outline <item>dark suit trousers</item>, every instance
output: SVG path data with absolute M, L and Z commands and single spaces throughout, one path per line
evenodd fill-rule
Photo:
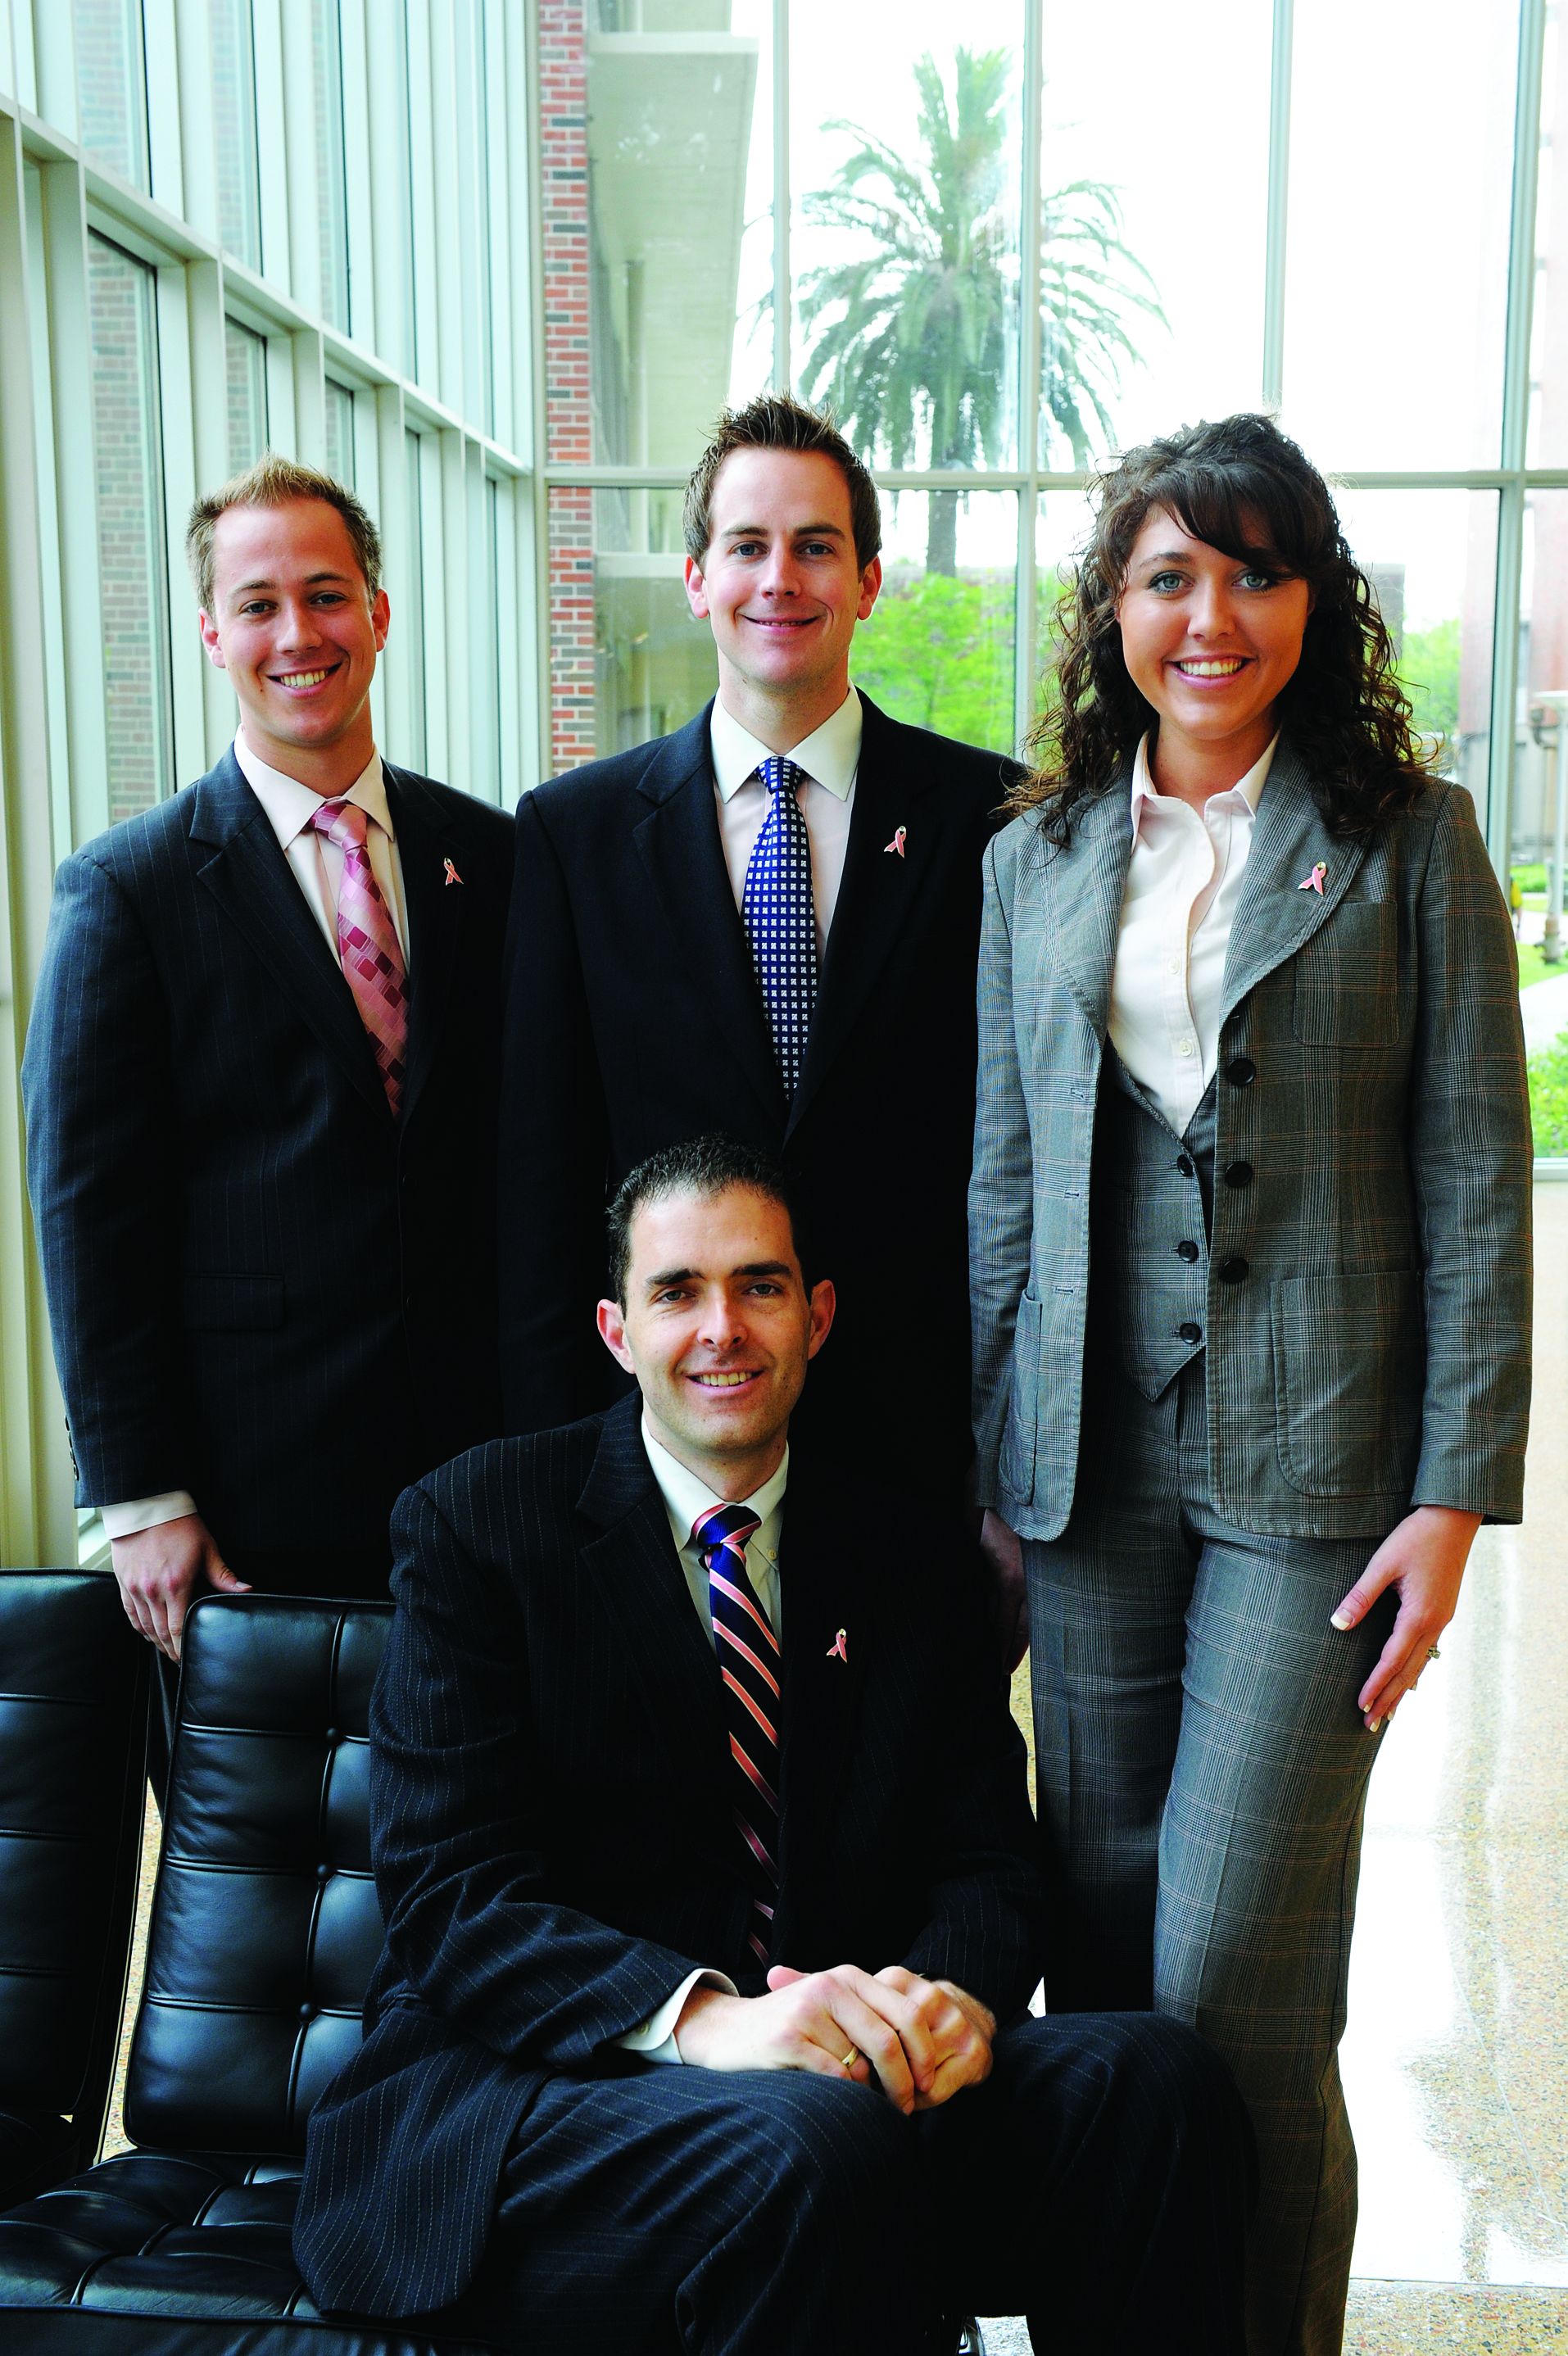
M 258 1592 L 341 1598 L 356 1601 L 388 1601 L 391 1560 L 390 1538 L 382 1544 L 283 1549 L 236 1547 L 219 1540 L 227 1567 Z M 178 1665 L 159 1653 L 150 1709 L 148 1733 L 148 1780 L 161 1810 L 172 1754 L 179 1676 Z
M 1247 2126 L 1224 2068 L 1191 2031 L 1146 2015 L 1032 2019 L 998 2038 L 992 2078 L 932 2112 L 907 2120 L 877 2091 L 795 2072 L 737 2073 L 628 2063 L 624 2075 L 557 2077 L 548 2082 L 512 2139 L 482 2272 L 452 2319 L 584 2356 L 907 2356 L 951 2346 L 943 2320 L 971 2312 L 1025 2312 L 1036 2347 L 1093 2349 L 1098 2356 L 1240 2356 L 1240 2248 L 1251 2173 Z

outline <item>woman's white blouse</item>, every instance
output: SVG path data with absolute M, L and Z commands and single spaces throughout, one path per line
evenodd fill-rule
M 1252 768 L 1231 788 L 1209 798 L 1201 811 L 1156 789 L 1148 771 L 1146 735 L 1135 755 L 1131 802 L 1133 839 L 1124 890 L 1111 995 L 1110 1036 L 1124 1065 L 1155 1099 L 1176 1134 L 1183 1134 L 1216 1069 L 1227 948 L 1261 798 L 1278 741 L 1277 735 Z

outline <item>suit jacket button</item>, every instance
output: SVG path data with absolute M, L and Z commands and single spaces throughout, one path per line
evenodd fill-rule
M 1201 1328 L 1197 1323 L 1188 1321 L 1181 1323 L 1177 1329 L 1177 1337 L 1189 1344 L 1197 1343 L 1201 1338 Z
M 1194 1173 L 1194 1164 L 1190 1158 L 1185 1153 L 1178 1157 L 1176 1167 L 1178 1173 L 1187 1178 L 1190 1178 Z
M 1176 1248 L 1177 1255 L 1188 1263 L 1196 1262 L 1199 1257 L 1199 1248 L 1196 1241 L 1187 1239 L 1178 1243 Z
M 1244 1256 L 1233 1255 L 1227 1258 L 1220 1265 L 1218 1272 L 1221 1280 L 1228 1283 L 1238 1283 L 1250 1274 L 1250 1263 Z
M 1256 1077 L 1256 1066 L 1250 1057 L 1239 1056 L 1232 1059 L 1225 1068 L 1225 1076 L 1229 1083 L 1237 1087 L 1243 1087 L 1251 1085 Z
M 1238 1160 L 1226 1165 L 1223 1174 L 1226 1182 L 1230 1186 L 1239 1188 L 1250 1185 L 1255 1174 L 1253 1165 L 1246 1160 Z

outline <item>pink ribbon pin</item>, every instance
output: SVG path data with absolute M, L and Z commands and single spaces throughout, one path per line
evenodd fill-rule
M 884 848 L 884 853 L 896 853 L 902 859 L 905 855 L 907 834 L 907 828 L 903 825 L 898 825 L 891 841 Z
M 1327 869 L 1326 862 L 1319 860 L 1314 866 L 1309 875 L 1299 884 L 1297 888 L 1301 890 L 1313 889 L 1319 896 L 1323 895 Z
M 462 879 L 450 857 L 444 860 L 445 885 L 448 887 L 454 884 L 462 884 Z
M 834 1643 L 827 1651 L 826 1658 L 837 1658 L 847 1664 L 846 1631 L 842 1628 L 837 1632 Z

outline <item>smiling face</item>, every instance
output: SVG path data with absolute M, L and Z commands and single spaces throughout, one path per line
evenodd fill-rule
M 631 1216 L 624 1303 L 605 1300 L 598 1304 L 599 1331 L 618 1362 L 637 1379 L 654 1438 L 719 1494 L 735 1499 L 753 1494 L 783 1458 L 789 1418 L 803 1387 L 807 1365 L 824 1341 L 833 1314 L 833 1288 L 825 1280 L 806 1291 L 786 1208 L 748 1186 L 736 1185 L 713 1196 L 687 1191 L 641 1203 Z
M 882 582 L 879 559 L 862 569 L 855 554 L 848 486 L 838 466 L 822 453 L 751 447 L 733 451 L 719 468 L 711 499 L 711 539 L 700 564 L 685 561 L 685 586 L 693 615 L 710 621 L 718 655 L 721 699 L 730 712 L 762 741 L 786 751 L 831 716 L 847 694 L 850 646 L 856 622 L 870 615 Z
M 213 663 L 229 673 L 239 701 L 245 741 L 261 760 L 323 794 L 344 789 L 360 776 L 374 749 L 369 695 L 377 657 L 386 639 L 391 607 L 384 591 L 371 598 L 342 515 L 322 499 L 299 499 L 276 507 L 232 506 L 218 516 L 213 533 L 213 606 L 199 616 L 203 642 Z
M 1187 532 L 1165 509 L 1152 509 L 1134 541 L 1117 612 L 1126 671 L 1159 719 L 1158 762 L 1200 764 L 1218 782 L 1212 791 L 1236 782 L 1260 759 L 1275 732 L 1276 700 L 1297 669 L 1311 602 L 1306 582 L 1226 554 Z

